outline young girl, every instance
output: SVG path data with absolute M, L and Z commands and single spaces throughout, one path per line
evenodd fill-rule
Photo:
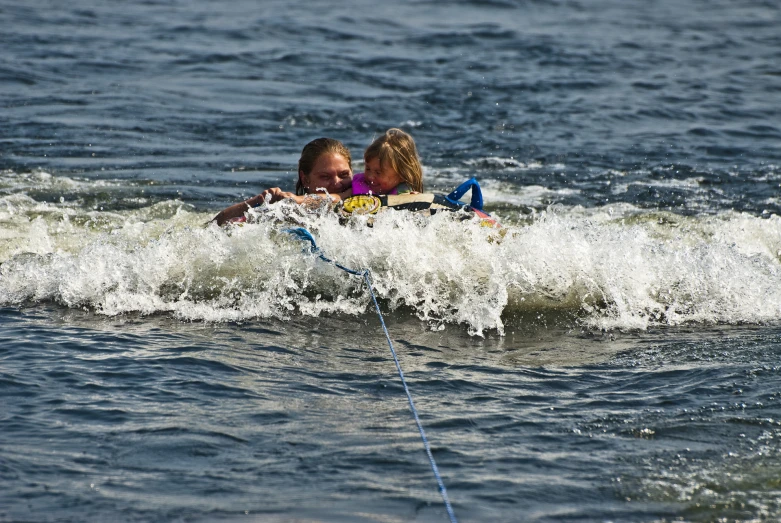
M 422 169 L 414 140 L 410 135 L 397 128 L 391 128 L 373 142 L 364 152 L 365 172 L 356 174 L 353 178 L 351 191 L 341 194 L 342 199 L 351 195 L 370 194 L 379 195 L 413 193 L 419 193 L 423 191 L 422 182 Z

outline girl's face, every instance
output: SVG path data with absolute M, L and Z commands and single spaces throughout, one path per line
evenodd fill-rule
M 322 188 L 331 194 L 341 193 L 350 188 L 353 174 L 345 157 L 340 154 L 336 154 L 324 153 L 316 160 L 311 172 L 307 174 L 299 171 L 299 176 L 306 193 L 311 194 L 317 193 Z
M 379 158 L 373 158 L 365 161 L 365 179 L 374 194 L 388 194 L 397 186 L 404 182 L 399 174 L 390 166 L 386 166 L 381 170 Z

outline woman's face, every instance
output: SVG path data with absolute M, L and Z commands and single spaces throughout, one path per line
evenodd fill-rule
M 351 186 L 353 174 L 345 157 L 339 154 L 324 153 L 316 160 L 311 172 L 307 174 L 299 171 L 299 176 L 306 193 L 316 193 L 323 188 L 330 194 L 340 193 L 350 188 Z

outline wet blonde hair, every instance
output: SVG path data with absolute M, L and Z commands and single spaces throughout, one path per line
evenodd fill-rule
M 298 164 L 298 176 L 295 195 L 302 195 L 306 194 L 306 189 L 301 180 L 302 173 L 306 176 L 310 175 L 318 159 L 324 154 L 336 154 L 344 156 L 352 173 L 351 155 L 348 148 L 341 142 L 335 139 L 329 138 L 318 138 L 305 145 L 302 151 Z
M 364 158 L 366 162 L 375 158 L 379 159 L 380 168 L 383 169 L 388 166 L 395 170 L 412 191 L 423 193 L 422 168 L 414 140 L 408 133 L 396 128 L 390 128 L 383 135 L 374 140 L 365 151 Z

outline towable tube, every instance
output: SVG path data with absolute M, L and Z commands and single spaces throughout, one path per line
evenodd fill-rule
M 358 195 L 348 198 L 336 205 L 336 211 L 343 216 L 375 214 L 386 209 L 402 210 L 430 215 L 443 211 L 466 211 L 464 220 L 473 217 L 479 220 L 482 226 L 500 227 L 497 221 L 482 209 L 483 205 L 482 194 L 478 182 L 474 177 L 462 184 L 447 196 L 437 194 L 427 193 L 376 196 L 372 195 Z M 471 201 L 469 205 L 463 203 L 458 200 L 469 190 L 471 190 Z
M 426 215 L 432 215 L 444 211 L 465 211 L 464 219 L 474 218 L 478 220 L 482 226 L 501 228 L 501 225 L 487 213 L 483 211 L 483 200 L 479 184 L 475 178 L 471 178 L 462 184 L 446 196 L 438 194 L 426 193 L 376 196 L 372 195 L 358 195 L 350 197 L 334 205 L 335 211 L 345 219 L 355 215 L 373 215 L 389 209 L 402 211 L 415 212 Z M 471 189 L 471 200 L 469 205 L 458 200 Z M 242 223 L 246 222 L 246 215 L 226 221 L 226 223 Z

